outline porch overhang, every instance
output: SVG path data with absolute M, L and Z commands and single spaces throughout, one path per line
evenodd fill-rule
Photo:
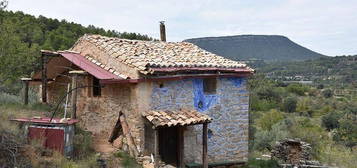
M 52 57 L 46 62 L 46 77 L 49 79 L 53 79 L 59 75 L 60 74 L 66 71 L 71 70 L 71 65 L 74 65 L 87 72 L 92 75 L 98 79 L 103 80 L 120 80 L 124 79 L 104 69 L 104 68 L 97 64 L 85 58 L 86 57 L 77 53 L 69 51 L 51 52 L 48 51 L 44 52 L 45 51 L 41 52 L 45 55 L 51 54 Z M 32 79 L 42 79 L 42 77 L 41 70 L 33 75 Z
M 193 110 L 183 109 L 179 109 L 181 110 L 168 110 L 148 111 L 143 114 L 143 117 L 147 119 L 149 122 L 153 124 L 154 128 L 161 127 L 185 126 L 200 124 L 209 123 L 212 119 L 208 116 L 197 111 Z

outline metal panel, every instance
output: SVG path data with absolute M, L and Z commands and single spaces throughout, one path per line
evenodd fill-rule
M 15 121 L 29 123 L 36 123 L 44 125 L 58 125 L 56 126 L 63 125 L 71 125 L 76 123 L 80 121 L 79 120 L 73 119 L 65 120 L 61 120 L 61 118 L 52 118 L 52 120 L 50 123 L 51 118 L 47 117 L 43 117 L 39 118 L 21 118 L 11 119 L 11 121 Z
M 64 132 L 63 128 L 59 127 L 49 127 L 33 126 L 29 126 L 28 131 L 28 136 L 30 140 L 38 140 L 42 141 L 42 145 L 47 148 L 63 153 L 64 147 Z
M 99 66 L 93 63 L 88 60 L 83 56 L 79 54 L 73 53 L 60 53 L 61 55 L 85 71 L 99 79 L 103 80 L 104 79 L 123 79 L 105 70 Z

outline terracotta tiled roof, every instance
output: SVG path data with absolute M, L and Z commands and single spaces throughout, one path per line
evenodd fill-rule
M 191 43 L 185 42 L 171 42 L 149 41 L 130 40 L 124 39 L 107 37 L 98 35 L 90 35 L 86 34 L 79 39 L 73 48 L 78 44 L 84 41 L 94 44 L 98 48 L 117 60 L 134 68 L 144 74 L 152 73 L 159 68 L 205 68 L 203 67 L 213 68 L 241 69 L 249 72 L 253 72 L 253 69 L 249 68 L 246 64 L 239 62 L 230 60 L 206 51 Z M 87 57 L 86 58 L 93 62 L 93 58 Z M 117 67 L 109 67 L 116 71 Z
M 208 122 L 210 122 L 212 119 L 208 116 L 194 110 L 188 110 L 180 109 L 182 110 L 172 111 L 167 110 L 165 111 L 149 111 L 144 113 L 143 116 L 151 122 L 154 126 L 154 127 L 165 126 L 169 127 L 174 126 L 180 126 L 191 125 L 200 124 Z

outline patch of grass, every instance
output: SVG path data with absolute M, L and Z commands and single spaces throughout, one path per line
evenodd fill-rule
M 114 156 L 120 158 L 121 158 L 121 165 L 125 168 L 141 168 L 141 167 L 136 161 L 136 160 L 127 153 L 122 151 L 119 151 L 115 153 L 114 152 Z
M 92 136 L 90 132 L 80 129 L 82 128 L 76 127 L 75 128 L 75 132 L 73 144 L 74 148 L 74 158 L 77 159 L 83 159 L 87 158 L 88 155 L 90 155 L 94 154 L 94 150 L 92 147 Z
M 8 94 L 9 93 L 1 93 L 0 91 L 0 104 L 20 104 L 22 100 L 20 96 Z
M 249 159 L 248 164 L 242 168 L 279 168 L 279 165 L 277 161 L 273 160 L 260 160 L 253 158 L 255 159 Z

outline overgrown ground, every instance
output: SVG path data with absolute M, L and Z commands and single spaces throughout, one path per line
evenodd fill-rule
M 45 116 L 49 116 L 49 112 L 54 108 L 36 102 L 36 95 L 31 94 L 30 104 L 26 106 L 21 104 L 21 98 L 18 96 L 0 93 L 0 167 L 9 167 L 28 168 L 33 167 L 35 168 L 40 167 L 49 168 L 47 167 L 66 168 L 97 168 L 104 164 L 109 167 L 123 167 L 125 168 L 140 167 L 133 158 L 122 152 L 118 152 L 106 158 L 106 162 L 102 162 L 102 156 L 94 152 L 92 148 L 92 138 L 90 133 L 76 127 L 76 134 L 74 140 L 74 157 L 70 159 L 66 158 L 55 152 L 43 148 L 40 143 L 35 141 L 28 143 L 22 129 L 19 124 L 8 120 L 10 119 L 20 117 Z
M 310 86 L 295 84 L 288 85 L 265 79 L 263 76 L 257 75 L 249 81 L 249 86 L 251 90 L 251 100 L 250 151 L 251 155 L 247 167 L 251 168 L 276 167 L 276 162 L 272 161 L 256 160 L 264 154 L 269 154 L 276 141 L 286 138 L 298 138 L 311 144 L 313 148 L 313 158 L 326 165 L 350 168 L 357 166 L 357 108 L 356 97 L 347 94 L 341 95 L 336 95 L 333 87 L 323 86 L 319 85 L 315 86 Z M 11 141 L 7 143 L 1 140 L 0 157 L 0 165 L 7 165 L 11 167 L 51 167 L 75 168 L 78 167 L 99 167 L 101 156 L 95 153 L 91 147 L 92 143 L 91 134 L 77 128 L 74 142 L 75 152 L 75 157 L 71 159 L 65 158 L 58 154 L 50 152 L 42 148 L 38 143 L 32 142 L 31 145 L 27 145 L 25 136 L 17 124 L 9 121 L 11 118 L 31 116 L 48 116 L 53 108 L 37 102 L 35 94 L 31 91 L 30 98 L 30 104 L 26 106 L 22 105 L 20 96 L 11 95 L 0 92 L 0 135 L 2 139 L 6 138 Z M 108 157 L 106 163 L 108 167 L 140 167 L 134 160 L 126 154 L 119 151 L 112 156 Z M 57 115 L 62 116 L 61 111 Z
M 286 138 L 298 138 L 311 144 L 313 148 L 313 158 L 324 164 L 334 166 L 352 168 L 357 165 L 357 108 L 356 97 L 347 94 L 341 95 L 335 95 L 335 88 L 321 85 L 311 86 L 296 84 L 286 84 L 269 80 L 258 74 L 254 78 L 250 79 L 251 95 L 251 107 L 250 144 L 251 158 L 259 157 L 263 154 L 269 154 L 276 141 Z

